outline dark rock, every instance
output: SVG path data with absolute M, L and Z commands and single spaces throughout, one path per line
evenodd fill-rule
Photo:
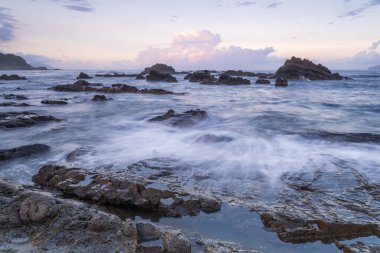
M 141 73 L 142 75 L 149 74 L 152 70 L 156 71 L 160 73 L 167 74 L 174 74 L 176 73 L 175 69 L 171 66 L 169 66 L 165 64 L 158 63 L 150 67 L 144 68 L 146 69 L 142 72 Z
M 203 71 L 198 71 L 191 73 L 187 74 L 184 78 L 185 80 L 189 80 L 191 82 L 214 82 L 218 80 L 211 74 L 211 71 L 207 70 L 201 70 Z
M 52 121 L 60 121 L 60 119 L 58 119 L 52 116 L 49 116 L 39 115 L 35 113 L 27 112 L 8 112 L 6 113 L 0 113 L 0 127 L 10 128 L 21 127 L 26 127 L 34 125 L 40 123 Z
M 148 240 L 159 240 L 162 235 L 160 229 L 153 224 L 144 222 L 137 222 L 136 225 L 138 236 L 139 239 L 143 241 Z
M 22 95 L 8 94 L 3 95 L 4 97 L 4 99 L 8 99 L 23 100 L 27 100 L 28 98 L 26 96 Z
M 256 74 L 252 72 L 237 70 L 238 71 L 234 70 L 228 70 L 222 73 L 223 75 L 234 76 L 239 76 L 252 77 L 256 76 Z
M 270 84 L 270 81 L 266 79 L 258 79 L 258 81 L 257 79 L 255 83 L 258 84 Z
M 67 154 L 66 159 L 69 162 L 73 162 L 77 160 L 82 156 L 87 155 L 94 155 L 95 153 L 95 152 L 92 147 L 87 146 L 85 147 L 80 147 L 71 152 Z
M 44 67 L 40 67 L 36 68 L 28 64 L 22 57 L 12 54 L 6 54 L 0 53 L 0 70 L 44 70 L 48 69 Z
M 50 149 L 49 146 L 42 144 L 32 144 L 34 145 L 29 145 L 17 147 L 16 148 L 6 149 L 0 150 L 0 161 L 8 160 L 31 155 L 33 154 L 37 154 L 46 152 Z
M 176 113 L 174 110 L 170 109 L 165 114 L 149 119 L 150 122 L 163 122 L 172 126 L 179 127 L 187 127 L 192 126 L 203 120 L 208 117 L 206 111 L 198 110 L 200 109 L 194 110 L 190 110 L 183 113 Z
M 114 78 L 129 77 L 137 77 L 140 75 L 138 74 L 131 74 L 117 73 L 113 73 L 111 74 L 96 74 L 96 77 L 101 77 Z
M 94 91 L 98 90 L 96 88 L 82 85 L 72 84 L 68 84 L 64 85 L 58 85 L 51 87 L 51 89 L 56 91 L 73 92 L 87 92 Z
M 77 78 L 78 79 L 92 79 L 92 77 L 91 77 L 87 74 L 83 72 L 81 72 Z
M 163 239 L 164 247 L 167 253 L 191 253 L 191 246 L 190 242 L 182 233 L 173 231 L 169 231 L 164 233 Z
M 42 100 L 41 102 L 42 104 L 57 105 L 62 105 L 69 104 L 65 101 L 61 100 Z
M 329 69 L 324 66 L 320 64 L 315 64 L 310 60 L 293 57 L 287 60 L 286 61 L 283 66 L 278 69 L 275 74 L 275 78 L 282 78 L 290 80 L 305 80 L 303 79 L 312 80 L 341 80 L 345 78 L 337 73 L 332 73 Z
M 90 100 L 95 101 L 107 101 L 108 100 L 106 96 L 104 95 L 94 95 L 92 99 Z
M 145 80 L 145 76 L 143 74 L 139 74 L 136 76 L 136 80 Z
M 275 84 L 275 86 L 280 87 L 284 87 L 288 86 L 288 80 L 283 78 L 277 78 Z
M 32 106 L 26 103 L 22 103 L 18 104 L 13 102 L 6 102 L 4 103 L 0 103 L 0 106 L 5 106 L 3 107 L 8 106 Z
M 19 76 L 14 74 L 10 75 L 8 75 L 4 74 L 0 76 L 0 80 L 7 80 L 5 81 L 14 80 L 26 80 L 26 78 L 24 77 Z
M 250 84 L 250 80 L 241 78 L 242 77 L 233 77 L 225 75 L 220 75 L 218 82 L 219 84 L 228 85 L 243 85 Z
M 162 73 L 155 70 L 151 70 L 147 76 L 146 75 L 146 80 L 148 81 L 155 82 L 159 81 L 164 82 L 177 82 L 177 79 L 171 75 L 167 73 Z

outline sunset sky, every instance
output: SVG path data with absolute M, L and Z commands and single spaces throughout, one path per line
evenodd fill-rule
M 61 68 L 74 69 L 137 69 L 158 62 L 166 63 L 174 66 L 178 69 L 226 69 L 271 70 L 280 66 L 287 57 L 296 56 L 307 58 L 323 63 L 334 69 L 365 69 L 371 66 L 380 64 L 380 0 L 332 0 L 326 1 L 304 0 L 195 0 L 189 1 L 175 0 L 24 0 L 0 0 L 0 51 L 4 53 L 18 53 L 36 65 L 47 65 Z

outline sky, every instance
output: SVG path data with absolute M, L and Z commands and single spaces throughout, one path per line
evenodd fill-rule
M 26 58 L 33 65 L 45 65 L 65 69 L 103 69 L 108 70 L 138 69 L 160 62 L 173 66 L 179 70 L 211 69 L 274 70 L 283 64 L 286 59 L 294 56 L 305 58 L 324 64 L 333 69 L 363 69 L 380 64 L 380 0 L 330 0 L 326 1 L 302 0 L 154 0 L 0 0 L 0 52 L 17 54 Z

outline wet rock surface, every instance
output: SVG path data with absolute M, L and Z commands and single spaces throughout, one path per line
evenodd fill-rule
M 270 81 L 266 79 L 258 79 L 258 81 L 257 79 L 255 83 L 258 84 L 270 84 Z
M 314 64 L 312 61 L 295 57 L 293 57 L 285 61 L 284 65 L 277 70 L 275 74 L 275 78 L 284 78 L 290 80 L 302 80 L 306 79 L 311 80 L 341 80 L 345 78 L 337 73 L 333 73 L 326 67 L 320 64 Z
M 145 68 L 143 72 L 141 72 L 142 75 L 149 74 L 152 70 L 160 73 L 167 74 L 174 74 L 176 73 L 175 69 L 171 66 L 165 65 L 167 64 L 157 63 L 150 67 Z
M 287 87 L 288 85 L 288 80 L 283 78 L 277 78 L 275 82 L 275 86 L 278 87 Z
M 11 94 L 3 94 L 4 99 L 8 99 L 11 100 L 9 99 L 18 100 L 26 100 L 29 98 L 23 95 Z
M 13 106 L 22 106 L 20 107 L 25 106 L 32 106 L 26 103 L 22 103 L 8 102 L 3 102 L 5 103 L 0 103 L 0 106 L 4 107 Z
M 61 120 L 52 116 L 39 115 L 39 114 L 28 112 L 7 112 L 5 113 L 0 113 L 0 128 L 3 127 L 7 128 L 26 127 L 31 126 L 37 124 L 46 122 L 61 121 Z
M 7 75 L 8 74 L 4 74 L 0 76 L 0 80 L 10 81 L 19 80 L 26 80 L 26 77 L 19 76 L 15 74 Z
M 171 83 L 178 82 L 176 78 L 171 75 L 167 73 L 162 73 L 154 70 L 150 70 L 149 74 L 146 76 L 146 80 L 152 82 L 167 82 Z
M 1 149 L 0 152 L 0 161 L 8 160 L 31 155 L 33 154 L 37 154 L 47 152 L 50 148 L 49 146 L 42 144 L 34 144 L 32 145 L 27 145 L 14 148 L 6 149 Z
M 62 100 L 51 100 L 45 99 L 47 100 L 42 100 L 41 102 L 42 104 L 55 105 L 64 105 L 69 104 L 66 101 Z
M 174 110 L 170 109 L 165 114 L 158 116 L 149 119 L 149 122 L 162 122 L 169 125 L 176 127 L 189 127 L 194 125 L 207 118 L 207 112 L 199 109 L 186 111 L 182 113 L 176 113 Z
M 104 95 L 94 95 L 92 99 L 90 100 L 95 101 L 106 101 L 109 99 Z
M 78 79 L 92 79 L 92 77 L 91 77 L 87 74 L 83 72 L 80 72 L 80 73 L 77 78 Z
M 218 80 L 212 75 L 211 71 L 207 70 L 199 70 L 201 71 L 196 71 L 192 73 L 187 74 L 184 78 L 185 80 L 189 80 L 191 82 L 214 82 Z
M 228 70 L 222 73 L 223 75 L 234 76 L 249 77 L 253 77 L 257 76 L 257 74 L 253 72 L 238 70 Z

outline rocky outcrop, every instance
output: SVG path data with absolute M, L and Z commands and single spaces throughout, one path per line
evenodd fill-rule
M 162 73 L 155 70 L 150 70 L 149 74 L 146 76 L 146 80 L 152 82 L 170 82 L 168 83 L 178 82 L 176 78 L 171 75 L 167 73 Z
M 17 80 L 26 80 L 26 77 L 19 76 L 15 74 L 9 75 L 4 74 L 0 76 L 0 80 L 10 81 Z
M 139 74 L 136 76 L 136 80 L 145 80 L 145 76 L 143 74 Z
M 92 77 L 91 77 L 87 74 L 83 72 L 80 72 L 80 73 L 77 78 L 78 79 L 92 79 Z
M 42 144 L 32 144 L 34 145 L 29 145 L 8 149 L 4 149 L 0 150 L 0 161 L 8 160 L 17 158 L 27 156 L 34 154 L 37 154 L 46 152 L 50 149 L 49 146 Z
M 95 101 L 106 101 L 109 99 L 104 95 L 94 95 L 92 99 L 90 100 Z
M 211 74 L 211 71 L 207 70 L 200 70 L 202 71 L 198 71 L 191 73 L 187 74 L 184 78 L 185 80 L 189 80 L 191 82 L 214 82 L 218 80 Z
M 220 210 L 220 202 L 212 197 L 200 196 L 194 196 L 187 199 L 183 199 L 180 194 L 169 190 L 162 190 L 146 186 L 142 183 L 135 180 L 129 174 L 123 173 L 114 174 L 110 173 L 104 174 L 88 172 L 82 169 L 74 168 L 68 168 L 61 166 L 46 165 L 41 168 L 38 173 L 33 178 L 33 182 L 62 192 L 67 195 L 94 203 L 106 205 L 125 207 L 140 210 L 151 211 L 163 216 L 178 217 L 185 215 L 197 215 L 200 211 L 209 212 L 214 212 Z
M 4 99 L 8 99 L 21 100 L 26 100 L 29 98 L 23 95 L 9 94 L 5 94 L 3 95 Z
M 233 77 L 226 75 L 220 75 L 218 82 L 219 84 L 226 85 L 245 85 L 250 84 L 250 80 L 239 77 Z
M 45 99 L 47 100 L 42 100 L 41 102 L 42 104 L 55 105 L 64 105 L 69 104 L 66 101 L 62 100 L 51 100 Z
M 47 68 L 43 67 L 37 67 L 37 68 L 30 65 L 21 57 L 13 54 L 6 54 L 0 53 L 0 70 L 47 70 Z
M 174 110 L 170 109 L 165 114 L 158 116 L 149 119 L 150 122 L 162 122 L 168 125 L 176 127 L 189 127 L 194 125 L 207 118 L 207 114 L 206 111 L 203 111 L 199 109 L 186 111 L 182 113 L 176 113 Z
M 3 102 L 5 103 L 0 103 L 0 106 L 6 107 L 7 106 L 32 106 L 26 103 L 20 103 L 20 104 L 13 102 Z
M 165 64 L 157 63 L 150 67 L 145 68 L 143 72 L 140 73 L 143 75 L 149 74 L 152 70 L 156 71 L 160 73 L 167 74 L 174 74 L 176 73 L 175 69 L 171 66 L 169 66 Z
M 266 79 L 257 79 L 255 83 L 256 84 L 270 84 L 270 81 Z
M 99 77 L 114 78 L 131 77 L 136 77 L 140 74 L 132 74 L 116 73 L 111 73 L 107 74 L 97 74 L 94 76 Z
M 337 73 L 333 73 L 326 67 L 320 64 L 315 64 L 310 60 L 293 57 L 285 61 L 284 65 L 277 70 L 275 74 L 275 78 L 284 78 L 290 80 L 341 80 L 346 78 Z
M 158 95 L 175 94 L 174 92 L 169 91 L 161 89 L 141 89 L 141 90 L 133 86 L 128 85 L 124 84 L 114 84 L 110 87 L 104 87 L 98 88 L 86 85 L 84 85 L 75 83 L 73 84 L 62 85 L 58 85 L 51 87 L 51 89 L 56 91 L 75 92 L 91 92 L 114 93 L 125 93 L 148 94 L 154 94 Z
M 27 112 L 7 112 L 5 113 L 0 113 L 0 128 L 3 127 L 7 128 L 26 127 L 41 123 L 48 122 L 56 121 L 60 121 L 60 119 L 58 119 L 52 116 L 49 116 L 39 115 L 35 113 Z
M 275 86 L 280 87 L 287 87 L 288 85 L 288 80 L 283 78 L 277 78 L 275 84 Z
M 237 70 L 228 70 L 222 73 L 224 75 L 233 76 L 254 77 L 256 76 L 256 74 L 252 72 Z

